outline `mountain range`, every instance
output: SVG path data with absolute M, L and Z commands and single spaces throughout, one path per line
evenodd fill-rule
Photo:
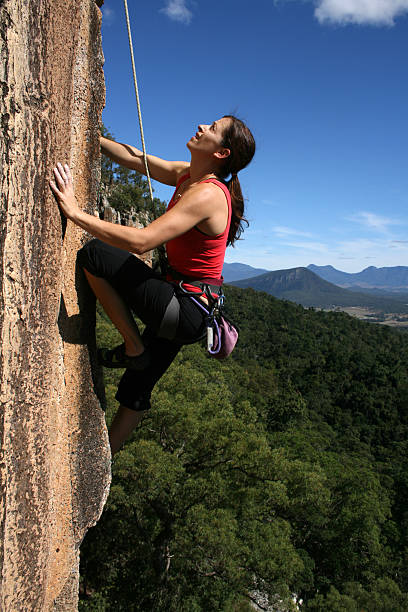
M 252 266 L 240 263 L 224 263 L 223 270 L 223 276 L 225 282 L 230 282 L 238 280 L 250 278 L 268 272 L 268 270 L 259 268 L 253 268 Z
M 311 263 L 307 268 L 325 280 L 338 286 L 344 288 L 366 292 L 370 292 L 374 289 L 377 294 L 402 293 L 408 293 L 408 266 L 383 267 L 379 268 L 372 266 L 368 267 L 357 273 L 348 273 L 339 270 L 330 265 L 324 266 L 318 266 Z M 247 279 L 270 271 L 260 268 L 255 268 L 249 265 L 236 262 L 232 264 L 224 263 L 223 274 L 225 282 L 229 282 Z
M 322 308 L 359 306 L 379 310 L 385 312 L 408 313 L 408 305 L 399 300 L 360 293 L 339 287 L 323 279 L 308 268 L 300 267 L 291 269 L 269 272 L 250 278 L 230 282 L 230 284 L 243 288 L 250 287 L 258 291 L 263 291 L 276 297 L 296 302 L 308 307 L 313 306 Z
M 358 273 L 348 273 L 340 271 L 329 265 L 325 266 L 318 266 L 311 264 L 307 268 L 325 280 L 341 287 L 346 288 L 357 288 L 358 290 L 373 289 L 379 289 L 389 292 L 399 292 L 408 293 L 408 267 L 404 266 L 386 267 L 379 268 L 372 266 L 366 268 Z

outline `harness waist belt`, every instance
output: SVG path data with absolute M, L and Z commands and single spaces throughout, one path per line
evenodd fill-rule
M 216 292 L 222 286 L 224 281 L 223 277 L 219 278 L 211 278 L 207 277 L 198 279 L 199 278 L 189 277 L 182 274 L 170 266 L 168 266 L 168 274 L 176 281 L 182 281 L 188 284 L 199 287 L 202 285 L 208 285 L 211 291 Z
M 169 282 L 176 282 L 181 286 L 183 282 L 201 288 L 202 292 L 206 295 L 209 302 L 214 299 L 210 292 L 221 294 L 220 289 L 223 283 L 223 277 L 219 278 L 203 278 L 199 279 L 184 276 L 172 268 L 168 266 L 168 274 L 174 279 Z M 177 332 L 180 314 L 180 305 L 177 296 L 173 295 L 166 309 L 160 326 L 157 335 L 168 340 L 174 340 Z M 183 289 L 186 295 L 193 295 L 197 296 L 197 292 L 189 292 Z M 196 300 L 192 300 L 195 302 L 200 306 Z

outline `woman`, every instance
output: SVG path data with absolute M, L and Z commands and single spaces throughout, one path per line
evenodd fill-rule
M 111 427 L 110 440 L 112 455 L 118 450 L 150 407 L 150 395 L 155 384 L 168 368 L 183 344 L 194 342 L 202 338 L 205 331 L 205 314 L 179 286 L 179 278 L 186 279 L 185 290 L 196 292 L 200 300 L 207 301 L 199 286 L 187 282 L 204 280 L 217 282 L 221 277 L 226 246 L 234 243 L 241 233 L 244 219 L 244 204 L 237 173 L 251 161 L 255 151 L 255 144 L 252 134 L 242 121 L 228 114 L 209 125 L 199 125 L 196 134 L 186 143 L 191 155 L 191 163 L 168 161 L 149 155 L 148 164 L 152 179 L 177 187 L 165 214 L 144 228 L 138 229 L 106 222 L 84 212 L 79 208 L 74 194 L 72 178 L 69 167 L 58 164 L 54 171 L 55 180 L 50 182 L 50 186 L 62 211 L 68 219 L 96 237 L 81 249 L 78 260 L 92 289 L 108 315 L 123 337 L 124 343 L 112 350 L 101 349 L 98 356 L 105 367 L 127 367 L 115 395 L 120 405 Z M 143 154 L 133 147 L 101 137 L 102 152 L 119 164 L 145 174 Z M 165 243 L 170 267 L 166 281 L 132 254 L 142 254 Z M 133 317 L 132 309 L 147 326 L 141 337 Z M 178 319 L 174 323 L 174 311 Z M 222 182 L 231 175 L 230 181 Z

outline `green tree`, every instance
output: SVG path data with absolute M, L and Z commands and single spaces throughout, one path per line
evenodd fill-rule
M 253 589 L 260 588 L 272 597 L 278 593 L 283 600 L 290 599 L 290 584 L 303 567 L 303 562 L 292 545 L 290 524 L 280 516 L 289 501 L 280 475 L 291 470 L 283 453 L 271 451 L 265 433 L 257 422 L 255 412 L 248 402 L 232 405 L 230 392 L 215 364 L 198 369 L 197 364 L 207 361 L 198 347 L 190 347 L 188 352 L 193 361 L 179 359 L 175 367 L 167 375 L 154 395 L 155 409 L 135 434 L 132 442 L 119 454 L 114 467 L 114 482 L 104 516 L 85 545 L 84 578 L 118 606 L 118 601 L 127 610 L 166 609 L 170 610 L 211 609 L 220 609 L 234 595 L 236 599 Z M 95 538 L 104 542 L 103 555 L 94 545 Z

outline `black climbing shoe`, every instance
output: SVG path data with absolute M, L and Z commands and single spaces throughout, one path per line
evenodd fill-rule
M 150 351 L 146 348 L 142 354 L 138 356 L 129 356 L 125 354 L 125 345 L 122 344 L 112 349 L 102 348 L 97 350 L 98 362 L 105 367 L 110 368 L 125 368 L 138 371 L 141 371 L 147 368 L 151 362 L 151 358 Z

